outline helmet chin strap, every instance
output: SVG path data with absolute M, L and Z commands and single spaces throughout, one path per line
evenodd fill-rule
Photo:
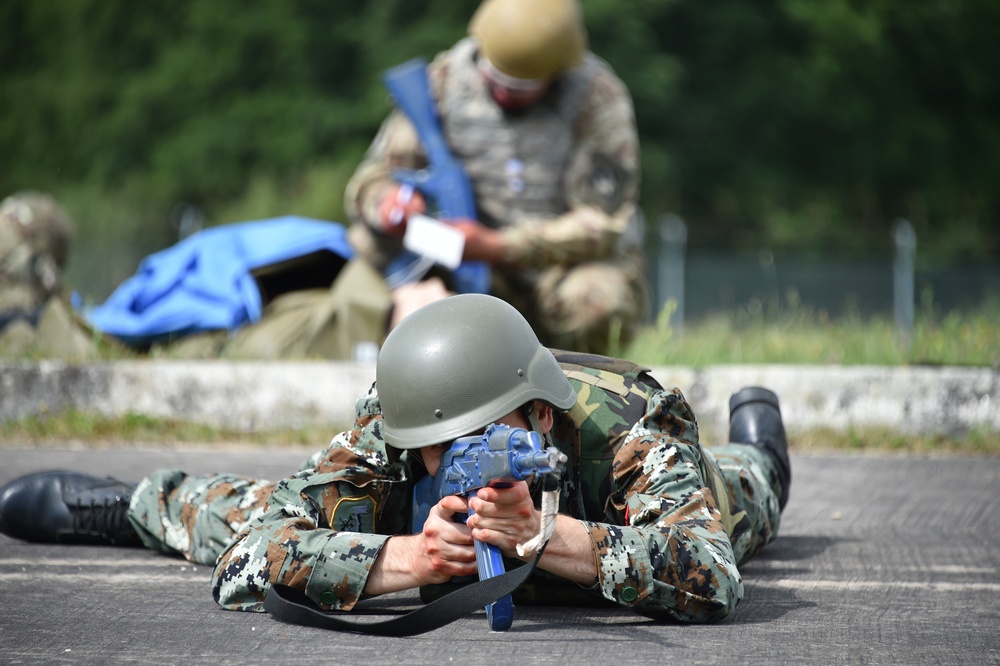
M 523 413 L 531 428 L 531 430 L 542 436 L 545 447 L 554 446 L 548 432 L 543 433 L 537 413 L 537 411 L 534 406 L 534 401 L 531 401 L 523 406 Z
M 516 548 L 519 556 L 524 557 L 531 555 L 539 551 L 553 535 L 558 511 L 560 490 L 559 475 L 545 475 L 543 480 L 536 476 L 531 483 L 533 492 L 540 484 L 542 490 L 541 505 L 540 509 L 542 516 L 539 534 L 524 544 L 518 544 Z M 533 401 L 525 405 L 523 409 L 526 418 L 530 425 L 532 430 L 542 436 L 546 449 L 553 446 L 549 432 L 543 433 Z M 566 461 L 566 455 L 559 454 L 564 465 Z

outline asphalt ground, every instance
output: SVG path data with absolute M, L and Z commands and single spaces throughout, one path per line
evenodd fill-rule
M 517 607 L 513 629 L 503 633 L 490 632 L 482 611 L 424 636 L 392 639 L 331 632 L 280 623 L 266 615 L 223 611 L 210 598 L 210 569 L 140 549 L 25 544 L 0 535 L 0 664 L 292 664 L 327 662 L 342 664 L 695 664 L 1000 664 L 1000 458 L 793 454 L 794 480 L 779 539 L 743 568 L 746 590 L 744 601 L 730 617 L 718 624 L 697 626 L 654 622 L 621 609 Z M 40 469 L 65 468 L 135 480 L 156 467 L 179 467 L 194 473 L 230 471 L 274 479 L 294 471 L 309 452 L 300 449 L 138 450 L 131 448 L 91 450 L 20 449 L 7 444 L 0 447 L 0 483 Z M 388 613 L 412 610 L 421 604 L 415 593 L 402 593 L 364 602 L 365 609 Z

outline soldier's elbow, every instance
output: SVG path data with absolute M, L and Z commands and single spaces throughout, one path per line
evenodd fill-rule
M 637 611 L 652 618 L 662 620 L 671 620 L 694 624 L 703 624 L 717 622 L 729 616 L 737 607 L 743 596 L 743 587 L 741 578 L 735 570 L 732 574 L 724 573 L 715 577 L 710 586 L 694 589 L 685 589 L 667 586 L 661 594 L 655 594 L 643 608 L 636 608 Z
M 686 611 L 686 621 L 694 623 L 708 623 L 717 622 L 729 616 L 742 600 L 744 591 L 742 579 L 738 572 L 733 567 L 732 572 L 725 572 L 717 575 L 709 594 L 693 595 Z
M 212 577 L 212 589 L 213 597 L 220 606 L 228 610 L 264 612 L 263 605 L 264 598 L 270 586 L 267 573 L 260 568 L 261 562 L 252 557 L 242 546 L 244 540 L 238 540 L 218 558 Z

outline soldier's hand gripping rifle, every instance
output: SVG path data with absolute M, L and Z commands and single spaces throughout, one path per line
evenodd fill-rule
M 481 488 L 488 486 L 501 486 L 537 475 L 545 476 L 548 497 L 552 497 L 558 489 L 558 478 L 568 458 L 554 447 L 543 449 L 541 436 L 533 431 L 496 424 L 487 428 L 484 434 L 457 439 L 443 455 L 437 473 L 431 483 L 429 477 L 422 481 L 430 483 L 430 491 L 422 493 L 419 484 L 414 494 L 418 497 L 415 515 L 426 514 L 430 508 L 428 502 L 435 503 L 444 497 L 452 495 L 470 496 Z M 505 570 L 501 550 L 495 546 L 476 540 L 475 545 L 480 581 L 503 574 Z M 511 626 L 513 619 L 513 602 L 508 594 L 486 607 L 488 623 L 493 631 L 505 631 Z M 550 535 L 543 524 L 543 538 L 538 540 L 538 546 Z M 556 507 L 549 507 L 553 522 Z M 543 501 L 543 515 L 547 511 Z M 419 500 L 421 493 L 425 499 Z
M 386 70 L 383 74 L 384 84 L 393 97 L 396 105 L 407 117 L 415 127 L 427 157 L 429 167 L 419 170 L 396 169 L 393 174 L 395 179 L 406 186 L 415 188 L 434 203 L 441 218 L 445 220 L 461 218 L 476 219 L 477 215 L 471 184 L 463 167 L 452 154 L 442 132 L 426 71 L 427 63 L 420 57 Z M 489 293 L 491 280 L 490 267 L 482 262 L 463 262 L 453 271 L 456 289 L 461 293 Z M 390 283 L 394 275 L 406 275 L 419 258 L 405 251 L 406 256 L 400 256 L 388 268 Z

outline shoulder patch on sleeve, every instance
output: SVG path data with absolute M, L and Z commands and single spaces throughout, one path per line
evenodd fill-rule
M 366 495 L 359 497 L 342 497 L 338 499 L 334 507 L 331 527 L 336 531 L 357 532 L 375 534 L 377 504 L 371 496 Z

